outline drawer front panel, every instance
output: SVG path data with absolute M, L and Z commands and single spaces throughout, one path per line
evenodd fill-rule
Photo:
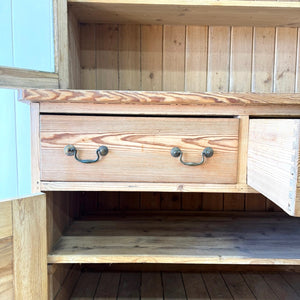
M 214 183 L 237 183 L 238 120 L 233 118 L 175 118 L 100 116 L 79 116 L 41 115 L 41 180 L 48 181 L 86 181 L 95 182 L 99 181 L 150 182 Z M 76 161 L 74 157 L 65 155 L 64 147 L 69 144 L 74 145 L 78 151 L 78 158 L 83 159 L 93 159 L 97 158 L 96 151 L 99 146 L 104 145 L 108 147 L 109 153 L 96 163 L 86 164 Z M 200 162 L 202 150 L 206 147 L 212 147 L 215 155 L 206 159 L 203 165 L 197 166 L 185 166 L 176 158 L 171 156 L 170 152 L 173 147 L 179 147 L 183 152 L 184 161 Z

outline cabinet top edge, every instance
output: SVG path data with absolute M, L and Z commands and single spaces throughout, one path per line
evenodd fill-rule
M 300 93 L 289 94 L 267 93 L 227 93 L 189 92 L 155 91 L 133 91 L 99 90 L 77 90 L 55 89 L 20 89 L 18 99 L 23 102 L 42 103 L 68 103 L 115 104 L 154 105 L 182 105 L 186 106 L 209 105 L 224 105 L 228 106 L 243 105 L 247 106 L 256 105 L 300 105 Z

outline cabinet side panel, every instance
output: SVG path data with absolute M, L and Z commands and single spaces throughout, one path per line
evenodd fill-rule
M 13 241 L 14 263 L 14 274 L 15 296 L 16 299 L 47 299 L 47 271 L 46 226 L 46 198 L 44 194 L 39 194 L 37 195 L 13 201 Z
M 14 294 L 13 287 L 13 254 L 12 237 L 8 237 L 6 238 L 0 239 L 0 299 L 6 299 L 8 300 L 13 299 L 13 292 Z
M 297 188 L 299 191 L 299 177 L 297 180 L 299 159 L 299 120 L 283 120 L 258 119 L 254 120 L 250 120 L 249 135 L 248 162 L 248 184 L 271 200 L 291 215 L 298 215 L 294 208 L 299 206 L 296 197 Z
M 13 254 L 12 231 L 12 225 L 11 200 L 6 202 L 0 202 L 0 299 L 13 299 Z

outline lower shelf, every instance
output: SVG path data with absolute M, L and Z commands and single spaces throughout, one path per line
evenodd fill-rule
M 182 216 L 178 217 L 172 216 L 130 216 L 126 217 L 105 217 L 98 221 L 91 220 L 87 221 L 74 221 L 65 233 L 58 241 L 48 256 L 48 263 L 153 263 L 208 264 L 257 264 L 300 265 L 300 218 L 282 217 L 232 217 Z

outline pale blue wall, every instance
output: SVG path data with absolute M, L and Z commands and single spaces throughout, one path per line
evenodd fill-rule
M 53 72 L 54 68 L 53 20 L 52 7 L 52 0 L 0 0 L 0 34 L 1 38 L 0 51 L 0 65 L 5 66 L 14 67 Z M 13 197 L 22 196 L 31 193 L 30 145 L 30 121 L 29 106 L 17 101 L 17 94 L 14 90 L 0 89 L 0 141 L 1 145 L 0 164 L 0 200 Z

